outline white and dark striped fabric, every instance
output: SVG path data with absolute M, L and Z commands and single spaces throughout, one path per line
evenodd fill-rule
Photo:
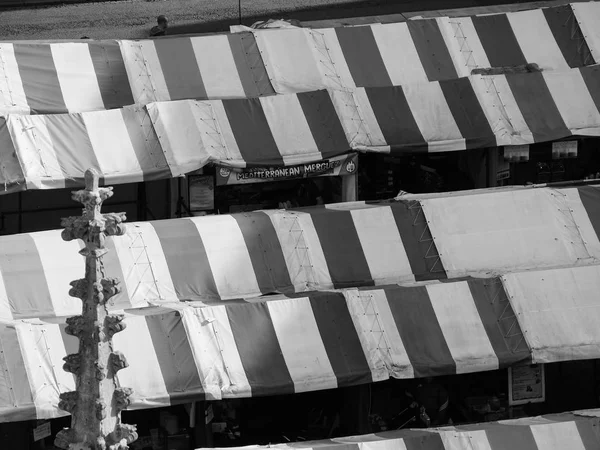
M 275 91 L 279 93 L 291 93 L 324 88 L 352 90 L 358 87 L 386 87 L 432 81 L 450 80 L 471 75 L 473 69 L 537 64 L 543 71 L 557 71 L 587 66 L 599 62 L 597 33 L 594 20 L 600 13 L 600 8 L 594 1 L 583 5 L 577 4 L 515 12 L 465 17 L 447 17 L 409 20 L 405 22 L 317 29 L 252 30 Z
M 317 290 L 460 278 L 464 276 L 491 276 L 525 270 L 593 264 L 600 259 L 600 189 L 592 186 L 559 190 L 546 188 L 511 190 L 452 196 L 431 196 L 423 199 L 374 204 L 343 204 L 293 211 L 280 210 L 135 223 L 129 224 L 127 235 L 108 239 L 109 251 L 105 263 L 108 275 L 123 280 L 123 291 L 114 299 L 114 308 L 132 308 L 156 303 L 192 300 L 205 301 L 253 298 L 272 293 L 299 293 Z M 0 317 L 7 320 L 76 314 L 80 303 L 67 295 L 68 282 L 82 277 L 84 265 L 77 241 L 63 242 L 59 230 L 0 237 Z
M 505 337 L 507 330 L 518 335 L 519 325 L 502 317 L 511 309 L 499 279 L 435 283 L 411 287 L 389 286 L 384 288 L 307 293 L 290 297 L 276 296 L 260 301 L 235 301 L 205 306 L 176 304 L 160 307 L 125 310 L 126 329 L 113 337 L 114 347 L 126 355 L 130 366 L 117 374 L 119 382 L 135 390 L 132 408 L 158 407 L 200 398 L 214 399 L 297 393 L 381 381 L 390 377 L 403 378 L 493 370 L 529 359 L 530 353 L 525 341 Z M 0 421 L 7 421 L 54 417 L 65 414 L 57 408 L 60 393 L 74 389 L 74 377 L 62 369 L 62 357 L 77 350 L 77 340 L 65 333 L 64 318 L 0 321 Z
M 566 413 L 528 418 L 424 430 L 410 430 L 392 431 L 366 435 L 336 438 L 320 441 L 298 442 L 265 446 L 255 446 L 239 447 L 234 449 L 262 450 L 269 448 L 280 450 L 298 449 L 309 450 L 326 448 L 332 450 L 382 450 L 386 449 L 411 450 L 503 450 L 507 449 L 518 450 L 561 450 L 565 449 L 582 450 L 594 450 L 600 446 L 600 439 L 596 430 L 600 424 L 598 417 L 599 410 L 592 410 L 584 413 Z

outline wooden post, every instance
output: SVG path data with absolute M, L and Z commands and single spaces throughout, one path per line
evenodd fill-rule
M 131 389 L 119 386 L 115 376 L 117 371 L 128 366 L 125 356 L 112 348 L 112 336 L 125 328 L 122 315 L 108 313 L 106 302 L 120 291 L 119 280 L 105 276 L 102 258 L 106 254 L 105 241 L 108 236 L 124 235 L 126 226 L 121 222 L 127 220 L 124 213 L 100 214 L 102 203 L 113 195 L 112 187 L 104 188 L 98 187 L 99 174 L 94 169 L 85 172 L 86 189 L 72 193 L 72 199 L 84 205 L 82 216 L 64 218 L 60 224 L 65 227 L 61 237 L 67 241 L 80 238 L 86 245 L 80 252 L 86 259 L 85 278 L 72 281 L 69 295 L 82 299 L 82 315 L 67 318 L 66 332 L 79 338 L 79 351 L 64 358 L 64 370 L 76 376 L 76 391 L 61 393 L 58 407 L 72 414 L 71 428 L 62 429 L 56 436 L 55 445 L 60 448 L 74 450 L 128 450 L 128 444 L 137 439 L 136 426 L 121 424 L 120 412 L 130 403 Z

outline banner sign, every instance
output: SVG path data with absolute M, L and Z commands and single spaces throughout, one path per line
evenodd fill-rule
M 530 365 L 509 367 L 508 371 L 509 379 L 509 405 L 516 405 L 541 402 L 545 402 L 545 375 L 543 363 L 536 365 Z
M 231 169 L 233 168 L 217 167 L 217 186 L 239 184 L 288 180 L 311 177 L 322 176 L 344 176 L 352 174 L 356 172 L 358 167 L 358 159 L 357 154 L 350 154 L 326 159 L 318 162 L 284 167 Z

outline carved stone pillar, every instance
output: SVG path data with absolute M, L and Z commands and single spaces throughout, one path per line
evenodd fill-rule
M 128 450 L 128 444 L 137 439 L 136 426 L 121 424 L 120 413 L 130 402 L 131 389 L 119 386 L 115 374 L 127 366 L 126 356 L 112 349 L 112 336 L 125 328 L 122 315 L 109 314 L 105 303 L 120 291 L 119 280 L 105 277 L 102 259 L 106 252 L 105 241 L 107 236 L 123 235 L 126 227 L 122 222 L 126 220 L 125 213 L 100 214 L 102 202 L 113 195 L 112 187 L 104 188 L 98 187 L 99 174 L 93 169 L 85 172 L 86 189 L 72 193 L 72 198 L 84 205 L 82 216 L 63 218 L 61 224 L 64 228 L 62 238 L 67 241 L 80 238 L 86 245 L 80 252 L 86 259 L 85 278 L 72 281 L 69 295 L 82 299 L 82 315 L 67 318 L 66 332 L 79 338 L 79 352 L 65 357 L 64 370 L 76 376 L 76 390 L 61 394 L 58 407 L 72 414 L 71 428 L 65 428 L 57 434 L 55 441 L 57 447 L 74 450 Z

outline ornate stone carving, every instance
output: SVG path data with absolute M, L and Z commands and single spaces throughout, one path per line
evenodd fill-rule
M 134 391 L 130 388 L 125 388 L 117 388 L 114 393 L 114 397 L 116 404 L 117 409 L 122 410 L 129 406 L 131 402 L 130 397 Z
M 71 198 L 85 205 L 81 217 L 64 218 L 61 223 L 65 228 L 62 233 L 63 240 L 83 239 L 85 246 L 79 253 L 86 257 L 85 278 L 71 282 L 70 296 L 82 299 L 82 315 L 67 318 L 66 332 L 80 339 L 79 353 L 65 356 L 64 370 L 76 374 L 76 391 L 61 394 L 58 407 L 72 414 L 72 427 L 58 432 L 55 442 L 56 447 L 72 450 L 125 450 L 137 437 L 135 426 L 121 424 L 120 412 L 130 404 L 131 389 L 120 387 L 115 376 L 116 372 L 128 366 L 125 356 L 112 348 L 111 336 L 125 328 L 122 315 L 108 315 L 106 302 L 120 292 L 118 279 L 106 278 L 102 258 L 106 252 L 105 243 L 108 236 L 115 236 L 125 234 L 125 213 L 101 214 L 100 209 L 103 201 L 112 196 L 112 188 L 98 188 L 99 178 L 97 172 L 88 170 L 85 175 L 86 189 L 74 192 Z
M 79 353 L 74 354 L 70 354 L 63 358 L 65 363 L 62 368 L 67 372 L 72 373 L 76 375 L 79 373 L 81 357 Z
M 125 316 L 121 314 L 114 314 L 112 315 L 108 315 L 105 320 L 107 332 L 107 336 L 110 338 L 115 334 L 122 331 L 126 328 L 126 323 L 123 322 Z
M 109 365 L 113 373 L 113 374 L 124 368 L 128 367 L 128 363 L 124 355 L 121 352 L 117 351 L 110 354 L 109 359 Z

